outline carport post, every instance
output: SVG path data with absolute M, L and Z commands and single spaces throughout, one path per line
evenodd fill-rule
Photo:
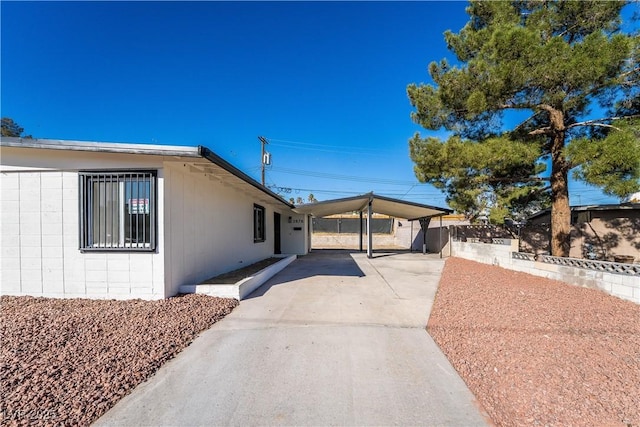
M 427 239 L 426 234 L 427 236 L 427 231 L 428 223 L 424 224 L 421 224 L 421 227 L 423 235 L 423 248 L 422 253 L 425 254 L 426 254 L 427 243 Z
M 368 240 L 367 255 L 368 259 L 373 257 L 372 252 L 372 242 L 373 244 L 372 233 L 371 225 L 372 217 L 372 200 L 370 199 L 368 203 L 367 216 L 367 228 Z
M 444 257 L 443 256 L 442 251 L 442 215 L 440 215 L 439 218 L 440 223 L 439 232 L 439 242 L 440 254 L 440 258 Z
M 363 250 L 363 223 L 362 225 L 363 219 L 363 213 L 361 210 L 359 213 L 360 222 L 359 223 L 359 251 L 362 252 Z
M 410 252 L 414 251 L 413 250 L 413 222 L 415 221 L 410 221 L 411 226 L 410 233 Z
M 432 217 L 423 217 L 419 219 L 420 226 L 422 231 L 423 239 L 423 254 L 427 254 L 427 231 Z

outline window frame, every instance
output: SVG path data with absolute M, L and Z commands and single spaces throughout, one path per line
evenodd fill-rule
M 266 241 L 266 211 L 264 207 L 260 205 L 253 203 L 253 231 L 254 243 L 260 243 Z
M 157 248 L 158 213 L 157 192 L 158 187 L 157 182 L 158 171 L 154 169 L 111 169 L 107 170 L 78 171 L 79 183 L 79 248 L 81 252 L 156 252 Z M 118 194 L 118 202 L 123 203 L 126 198 L 125 185 L 127 181 L 132 182 L 134 177 L 139 182 L 149 179 L 149 192 L 148 196 L 149 202 L 149 228 L 148 241 L 125 243 L 126 233 L 124 228 L 126 223 L 126 215 L 131 216 L 139 214 L 120 212 L 118 222 L 119 243 L 115 246 L 93 244 L 94 222 L 92 204 L 95 196 L 93 184 L 102 182 L 107 183 L 118 182 Z M 129 231 L 133 230 L 130 225 Z M 125 221 L 121 226 L 119 223 Z M 104 216 L 108 217 L 108 213 Z

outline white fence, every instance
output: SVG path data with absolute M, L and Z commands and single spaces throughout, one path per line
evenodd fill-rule
M 627 264 L 554 257 L 546 255 L 536 257 L 532 254 L 518 253 L 518 240 L 502 239 L 494 239 L 494 244 L 451 241 L 451 255 L 483 263 L 497 265 L 504 268 L 562 281 L 574 285 L 598 289 L 618 297 L 635 302 L 640 304 L 640 264 Z

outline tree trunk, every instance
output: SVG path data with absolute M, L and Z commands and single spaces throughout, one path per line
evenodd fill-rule
M 552 167 L 550 180 L 552 205 L 551 208 L 551 254 L 554 256 L 565 257 L 569 257 L 570 247 L 571 211 L 570 211 L 568 187 L 568 176 L 569 166 L 564 155 L 563 151 L 565 140 L 565 136 L 564 115 L 562 111 L 554 109 L 550 112 L 551 127 L 553 130 L 551 152 Z

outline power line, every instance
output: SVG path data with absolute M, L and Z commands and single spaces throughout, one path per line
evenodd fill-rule
M 270 143 L 275 141 L 297 146 L 304 146 L 326 148 L 331 148 L 342 149 L 346 148 L 356 150 L 356 151 L 377 153 L 381 151 L 381 150 L 374 148 L 357 147 L 341 145 L 320 144 L 294 141 L 269 138 Z M 385 151 L 391 151 L 390 149 Z
M 350 150 L 349 148 L 335 149 L 331 149 L 308 147 L 302 147 L 289 145 L 285 144 L 271 143 L 272 146 L 276 146 L 280 147 L 289 148 L 297 150 L 302 150 L 333 153 L 349 154 L 353 154 L 361 156 L 384 157 L 388 157 L 390 152 L 391 151 L 383 152 L 379 151 L 375 152 L 365 152 L 354 150 Z
M 330 179 L 345 181 L 361 182 L 381 184 L 398 185 L 406 186 L 409 185 L 418 185 L 423 184 L 412 181 L 407 181 L 379 178 L 356 176 L 310 171 L 297 169 L 278 167 L 271 167 L 271 172 L 276 172 L 296 175 Z
M 298 188 L 279 186 L 274 184 L 269 186 L 269 188 L 276 192 L 279 192 L 287 194 L 294 192 L 297 194 L 300 192 L 306 192 L 328 194 L 335 194 L 358 195 L 363 194 L 363 191 L 343 190 L 330 190 L 320 189 Z M 415 193 L 411 196 L 418 197 L 425 197 L 444 196 L 443 193 L 438 192 L 436 193 Z M 390 197 L 394 197 L 406 195 L 406 192 L 388 191 L 378 193 L 383 195 L 387 195 Z
M 413 189 L 416 185 L 415 183 L 414 185 L 413 185 L 400 197 L 398 198 L 403 199 L 405 198 L 403 197 L 406 197 Z

